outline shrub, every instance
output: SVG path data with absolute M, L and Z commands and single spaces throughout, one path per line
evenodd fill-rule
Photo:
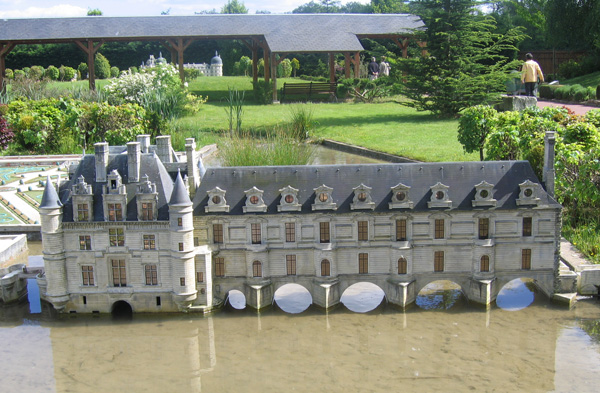
M 554 99 L 555 97 L 555 91 L 560 85 L 541 84 L 538 89 L 540 98 L 549 99 Z
M 40 66 L 32 66 L 27 74 L 27 76 L 31 79 L 36 80 L 40 80 L 43 78 L 44 74 L 44 68 Z
M 589 148 L 597 144 L 599 140 L 599 136 L 598 129 L 593 124 L 585 122 L 576 122 L 566 126 L 563 137 L 564 137 L 564 142 L 569 144 L 576 143 L 580 144 L 585 147 Z
M 310 137 L 310 133 L 314 128 L 316 123 L 314 119 L 312 107 L 307 105 L 290 106 L 290 125 L 288 134 L 291 138 L 302 141 Z
M 8 79 L 13 79 L 14 77 L 14 73 L 12 69 L 8 68 L 6 68 L 5 71 L 5 77 Z
M 0 115 L 0 148 L 5 150 L 8 146 L 13 141 L 14 135 L 13 131 L 11 130 L 6 120 L 3 115 Z M 2 107 L 6 107 L 6 105 L 1 105 Z
M 114 66 L 110 68 L 110 77 L 113 78 L 117 78 L 119 75 L 119 68 L 115 66 Z
M 94 60 L 95 74 L 96 78 L 101 79 L 108 79 L 110 76 L 110 65 L 108 60 L 101 53 L 97 53 Z
M 193 80 L 196 79 L 202 75 L 202 73 L 200 70 L 193 68 L 185 68 L 184 71 L 184 76 L 186 81 L 188 81 L 188 82 Z
M 572 86 L 566 85 L 561 85 L 554 91 L 555 95 L 555 98 L 560 100 L 567 99 L 568 99 L 569 94 L 571 87 Z
M 133 74 L 137 74 L 139 71 L 137 67 L 133 66 L 128 69 L 129 73 Z
M 15 70 L 14 73 L 14 79 L 17 80 L 24 79 L 26 76 L 25 72 L 22 70 Z
M 498 113 L 497 118 L 496 129 L 489 134 L 485 144 L 486 156 L 486 160 L 514 160 L 518 158 L 520 137 L 519 133 L 520 113 L 508 111 Z
M 569 94 L 569 98 L 570 100 L 579 101 L 584 101 L 588 99 L 589 97 L 587 88 L 582 86 L 578 84 L 574 84 L 576 85 L 572 85 Z
M 72 81 L 76 74 L 76 70 L 71 67 L 65 66 L 61 66 L 59 69 L 59 79 L 62 81 Z
M 586 121 L 592 124 L 597 128 L 600 129 L 600 109 L 594 109 L 587 112 L 584 117 L 585 121 Z
M 46 70 L 44 74 L 44 76 L 53 81 L 57 81 L 59 78 L 60 73 L 58 68 L 54 66 L 50 65 Z
M 292 69 L 291 62 L 290 60 L 286 58 L 279 64 L 277 70 L 279 78 L 280 77 L 290 77 L 292 73 Z
M 88 76 L 88 64 L 83 62 L 78 65 L 77 70 L 79 76 L 78 79 L 82 80 L 87 78 Z
M 253 90 L 255 101 L 260 104 L 268 104 L 272 103 L 273 82 L 271 81 L 267 82 L 263 80 L 253 81 Z
M 490 106 L 484 105 L 478 105 L 473 107 L 467 108 L 462 111 L 459 121 L 458 134 L 458 140 L 463 146 L 464 151 L 468 153 L 480 151 L 480 160 L 484 160 L 484 146 L 488 135 L 495 130 L 498 113 L 495 109 Z
M 134 139 L 136 135 L 142 134 L 147 130 L 144 128 L 145 122 L 145 110 L 137 104 L 126 104 L 115 106 L 105 103 L 91 103 L 81 118 L 80 127 L 85 130 L 86 144 L 89 145 L 104 140 L 112 145 L 122 145 Z
M 569 79 L 579 75 L 581 75 L 581 68 L 580 64 L 576 61 L 571 59 L 559 65 L 558 74 L 565 79 Z

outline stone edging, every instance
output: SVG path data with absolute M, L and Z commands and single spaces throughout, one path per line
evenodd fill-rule
M 371 158 L 389 162 L 394 163 L 417 163 L 421 161 L 413 160 L 408 158 L 377 151 L 373 150 L 328 139 L 325 139 L 320 143 L 324 146 L 332 149 L 354 154 Z

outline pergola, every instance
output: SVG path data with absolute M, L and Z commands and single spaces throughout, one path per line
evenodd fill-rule
M 407 14 L 302 14 L 264 15 L 216 14 L 214 15 L 139 17 L 98 17 L 19 19 L 0 20 L 0 86 L 3 86 L 5 71 L 5 57 L 18 44 L 74 43 L 86 53 L 89 70 L 89 89 L 95 89 L 94 64 L 95 54 L 106 41 L 159 41 L 170 51 L 172 60 L 177 60 L 180 77 L 184 80 L 184 52 L 191 43 L 198 40 L 240 40 L 252 51 L 253 79 L 258 80 L 258 69 L 259 49 L 263 50 L 265 66 L 265 81 L 274 80 L 274 101 L 276 101 L 276 67 L 289 53 L 329 53 L 330 75 L 331 82 L 336 78 L 333 58 L 336 53 L 343 53 L 345 58 L 345 75 L 358 77 L 360 54 L 363 49 L 360 38 L 391 39 L 401 48 L 406 58 L 409 41 L 416 31 L 426 28 L 418 16 Z M 426 43 L 417 42 L 422 48 Z

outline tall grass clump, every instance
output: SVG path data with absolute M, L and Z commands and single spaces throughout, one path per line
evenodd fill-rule
M 232 137 L 235 135 L 240 135 L 242 130 L 241 129 L 243 113 L 243 109 L 245 93 L 237 89 L 228 88 L 229 95 L 226 99 L 228 106 L 224 108 L 226 112 L 228 117 L 229 131 L 229 136 Z
M 219 146 L 219 155 L 222 161 L 223 166 L 270 166 L 293 165 L 306 165 L 310 160 L 313 151 L 313 147 L 303 143 L 287 135 L 281 130 L 275 130 L 271 134 L 264 138 L 252 138 L 249 134 L 237 135 L 231 136 L 223 139 Z
M 312 106 L 307 105 L 290 106 L 290 119 L 289 136 L 294 139 L 302 141 L 309 138 L 311 132 L 314 128 L 316 124 L 314 119 Z

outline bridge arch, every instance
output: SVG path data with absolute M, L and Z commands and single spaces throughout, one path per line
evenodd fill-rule
M 226 294 L 224 302 L 224 306 L 228 306 L 234 309 L 239 310 L 245 309 L 247 304 L 247 298 L 245 294 L 241 291 L 237 289 L 231 289 Z
M 442 280 L 434 280 L 430 282 L 418 291 L 416 295 L 416 305 L 423 309 L 449 309 L 462 299 L 468 300 L 468 297 L 461 285 L 450 279 L 444 279 Z
M 128 319 L 132 317 L 133 313 L 133 309 L 131 305 L 126 301 L 122 300 L 118 300 L 112 304 L 111 309 L 111 314 L 114 318 L 121 319 Z
M 360 313 L 369 312 L 377 308 L 383 304 L 387 304 L 387 296 L 384 289 L 372 282 L 366 281 L 358 281 L 350 285 L 341 293 L 340 302 L 351 311 Z
M 501 308 L 508 311 L 517 311 L 527 307 L 533 303 L 537 295 L 541 294 L 545 295 L 543 290 L 534 279 L 526 277 L 519 277 L 509 281 L 500 287 L 500 284 L 496 300 L 496 305 Z
M 281 285 L 274 291 L 273 304 L 276 304 L 279 308 L 288 313 L 296 314 L 304 311 L 310 307 L 313 303 L 313 296 L 310 290 L 304 286 L 297 283 L 288 283 Z

